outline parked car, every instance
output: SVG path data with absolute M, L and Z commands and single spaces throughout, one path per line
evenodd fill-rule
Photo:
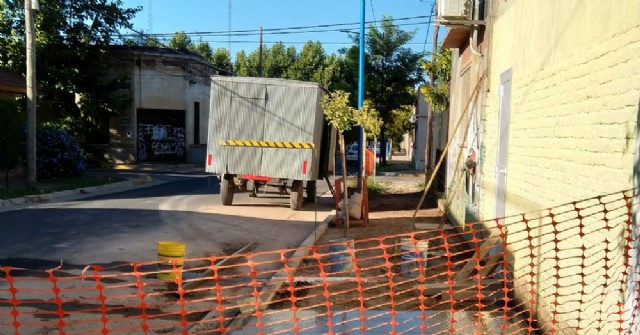
M 349 164 L 357 164 L 358 158 L 358 154 L 357 147 L 353 149 L 349 149 L 346 153 L 346 163 Z

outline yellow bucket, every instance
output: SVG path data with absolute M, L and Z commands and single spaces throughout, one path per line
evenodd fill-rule
M 182 273 L 185 254 L 185 244 L 180 242 L 162 241 L 157 243 L 158 262 L 158 269 L 157 278 L 160 280 L 174 281 L 178 278 L 182 279 Z

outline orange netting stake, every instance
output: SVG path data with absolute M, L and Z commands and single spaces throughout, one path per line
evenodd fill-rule
M 148 322 L 147 306 L 145 302 L 146 295 L 144 291 L 144 287 L 145 285 L 142 281 L 142 274 L 139 270 L 139 264 L 135 263 L 133 265 L 133 273 L 136 280 L 137 295 L 140 300 L 140 305 L 139 305 L 141 312 L 141 326 L 144 335 L 148 333 L 149 326 L 147 322 Z
M 451 247 L 448 241 L 448 236 L 443 229 L 441 232 L 441 237 L 443 241 L 443 246 L 445 250 L 446 257 L 447 277 L 448 290 L 450 307 L 450 312 L 449 310 L 451 316 L 449 320 L 449 328 L 448 330 L 451 335 L 455 333 L 455 303 L 453 286 L 454 284 L 452 266 L 452 254 L 450 249 Z
M 61 299 L 60 294 L 61 291 L 57 284 L 58 279 L 53 275 L 53 270 L 46 270 L 49 275 L 49 279 L 52 284 L 52 290 L 54 294 L 54 301 L 57 306 L 57 314 L 59 318 L 58 324 L 59 330 L 59 335 L 65 335 L 67 334 L 65 330 L 66 323 L 64 319 L 64 314 L 63 305 L 64 301 Z
M 104 270 L 104 268 L 100 266 L 87 266 L 83 272 L 91 267 L 93 270 L 93 277 L 96 283 L 95 287 L 98 292 L 98 299 L 100 302 L 100 307 L 99 309 L 101 313 L 101 317 L 100 321 L 102 322 L 103 327 L 100 332 L 104 335 L 109 334 L 109 330 L 107 326 L 108 322 L 107 314 L 108 310 L 106 303 L 107 298 L 104 294 L 104 287 L 101 282 L 102 276 L 98 273 Z
M 625 226 L 623 227 L 624 241 L 624 254 L 623 252 L 624 266 L 625 270 L 622 275 L 620 288 L 619 289 L 621 298 L 625 296 L 625 288 L 627 284 L 628 276 L 628 269 L 632 268 L 629 260 L 632 248 L 631 245 L 633 241 L 633 235 L 631 229 L 633 213 L 632 198 L 625 194 L 623 197 L 627 209 L 626 214 Z M 618 310 L 619 318 L 618 322 L 619 324 L 618 332 L 621 334 L 624 330 L 623 325 L 624 323 L 625 305 L 624 300 L 618 302 L 619 312 Z
M 362 275 L 362 271 L 357 260 L 355 246 L 355 241 L 352 241 L 353 245 L 349 246 L 350 242 L 347 242 L 347 250 L 351 256 L 351 261 L 353 265 L 353 269 L 355 276 L 357 287 L 359 306 L 359 313 L 360 329 L 362 334 L 366 334 L 366 311 L 364 295 L 363 280 Z
M 12 305 L 11 310 L 10 315 L 11 313 L 13 319 L 12 324 L 14 328 L 14 335 L 20 335 L 19 329 L 21 325 L 18 319 L 19 313 L 17 308 L 20 302 L 17 298 L 17 294 L 19 290 L 15 286 L 15 279 L 10 273 L 13 268 L 7 267 L 3 267 L 2 270 L 5 274 L 5 280 L 9 285 L 9 291 L 11 294 L 10 304 Z
M 283 265 L 285 271 L 287 275 L 288 288 L 287 289 L 289 293 L 289 298 L 291 305 L 290 309 L 292 313 L 293 329 L 294 334 L 299 334 L 300 330 L 298 313 L 297 300 L 295 293 L 296 290 L 295 285 L 294 276 L 295 268 L 289 267 L 289 260 L 285 253 L 286 253 L 286 250 L 280 250 L 280 260 Z
M 254 315 L 256 319 L 257 334 L 260 335 L 264 334 L 264 323 L 262 318 L 263 314 L 261 310 L 260 294 L 258 281 L 257 278 L 257 273 L 255 267 L 255 263 L 252 259 L 250 255 L 246 257 L 247 261 L 246 264 L 249 268 L 249 274 L 251 278 L 251 283 L 252 291 L 251 295 L 253 296 L 254 306 L 255 310 Z
M 185 295 L 185 291 L 183 287 L 182 271 L 182 267 L 177 265 L 184 260 L 171 260 L 173 266 L 172 269 L 175 275 L 175 282 L 177 286 L 178 302 L 180 306 L 180 323 L 182 327 L 182 335 L 188 335 L 188 326 L 186 304 Z
M 529 274 L 529 292 L 528 290 L 529 298 L 529 314 L 527 318 L 528 325 L 527 330 L 528 334 L 532 334 L 539 329 L 535 326 L 535 321 L 534 317 L 536 308 L 536 279 L 536 262 L 536 256 L 534 252 L 535 248 L 533 242 L 532 229 L 529 223 L 529 220 L 526 219 L 526 215 L 522 214 L 522 220 L 525 225 L 527 233 L 528 247 L 530 252 L 529 257 L 530 262 L 529 265 L 530 269 Z
M 503 321 L 500 326 L 503 331 L 506 330 L 509 318 L 508 313 L 510 309 L 509 306 L 510 299 L 509 296 L 509 275 L 510 277 L 509 271 L 510 267 L 508 258 L 509 254 L 507 242 L 507 231 L 498 221 L 497 227 L 500 232 L 501 247 L 502 257 L 502 273 L 504 298 L 503 315 Z
M 215 284 L 216 305 L 216 309 L 218 313 L 218 322 L 219 324 L 218 329 L 222 334 L 226 333 L 227 329 L 225 326 L 225 322 L 226 320 L 224 314 L 225 309 L 224 304 L 223 287 L 221 284 L 221 277 L 219 273 L 219 267 L 215 263 L 215 257 L 209 258 L 210 264 L 210 268 L 212 272 L 212 279 Z
M 482 291 L 483 287 L 482 282 L 482 260 L 480 254 L 480 245 L 479 240 L 477 235 L 478 233 L 475 229 L 473 224 L 469 226 L 469 232 L 472 237 L 474 252 L 474 260 L 476 264 L 475 266 L 477 283 L 476 284 L 477 292 L 476 296 L 478 300 L 476 306 L 478 308 L 478 312 L 474 314 L 477 318 L 475 323 L 476 329 L 476 335 L 482 335 L 481 329 L 483 324 L 482 321 L 482 314 L 481 312 L 483 307 L 482 298 L 483 298 Z
M 318 264 L 319 270 L 319 274 L 322 280 L 324 303 L 326 308 L 327 314 L 327 320 L 328 334 L 331 335 L 335 334 L 333 328 L 333 315 L 331 307 L 330 294 L 328 285 L 327 274 L 325 270 L 325 266 L 328 266 L 323 263 L 321 255 L 318 252 L 318 248 L 315 244 L 312 249 L 313 256 L 316 260 Z
M 558 258 L 559 249 L 558 245 L 559 241 L 557 237 L 559 233 L 558 226 L 557 228 L 558 223 L 555 218 L 554 214 L 550 212 L 549 216 L 552 221 L 551 223 L 553 227 L 553 238 L 554 247 L 553 251 L 555 255 L 554 259 L 555 261 L 555 266 L 553 267 L 555 271 L 555 275 L 553 275 L 554 281 L 553 285 L 554 289 L 552 305 L 552 311 L 551 328 L 550 333 L 554 334 L 558 331 L 556 328 L 558 314 L 557 308 L 559 304 L 558 302 L 559 292 L 558 294 L 559 282 L 559 269 L 560 271 L 559 262 L 559 256 Z

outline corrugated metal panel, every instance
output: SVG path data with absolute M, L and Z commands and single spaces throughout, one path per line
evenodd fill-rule
M 210 129 L 208 151 L 212 156 L 212 165 L 207 167 L 207 172 L 219 173 L 248 174 L 290 179 L 309 180 L 315 179 L 318 174 L 324 117 L 318 105 L 323 90 L 315 83 L 265 78 L 213 77 L 212 82 Z M 290 149 L 247 147 L 228 145 L 221 146 L 220 141 L 268 141 L 314 143 L 315 149 Z M 218 98 L 224 101 L 213 101 Z

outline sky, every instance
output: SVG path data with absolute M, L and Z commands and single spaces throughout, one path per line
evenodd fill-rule
M 209 42 L 213 49 L 223 47 L 231 50 L 232 58 L 240 50 L 250 53 L 259 47 L 259 29 L 263 28 L 263 43 L 270 47 L 274 42 L 281 41 L 288 46 L 294 46 L 299 51 L 307 40 L 320 41 L 328 54 L 337 52 L 341 48 L 352 45 L 349 32 L 358 32 L 362 2 L 357 0 L 324 0 L 320 1 L 298 0 L 122 0 L 126 8 L 139 6 L 143 8 L 132 21 L 135 30 L 146 33 L 165 34 L 169 38 L 177 31 L 186 31 L 194 42 L 203 41 Z M 415 37 L 406 46 L 418 52 L 430 51 L 432 47 L 433 20 L 429 29 L 429 18 L 434 0 L 366 0 L 365 21 L 373 23 L 385 15 L 390 16 L 403 30 L 416 32 Z M 229 36 L 228 31 L 234 32 L 235 36 Z M 231 6 L 229 21 L 229 2 Z

